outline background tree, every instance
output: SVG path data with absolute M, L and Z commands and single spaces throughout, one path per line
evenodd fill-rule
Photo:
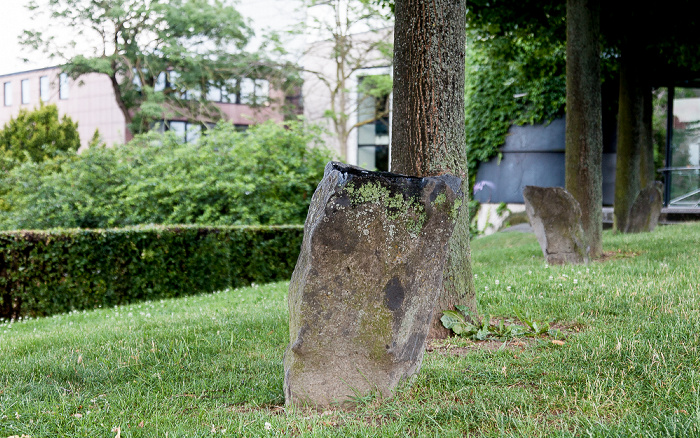
M 37 109 L 30 111 L 26 109 L 21 109 L 17 116 L 6 123 L 0 133 L 0 212 L 5 211 L 9 208 L 6 197 L 12 186 L 3 180 L 12 169 L 27 161 L 38 163 L 55 157 L 63 152 L 75 152 L 80 146 L 80 140 L 77 128 L 78 124 L 66 116 L 59 119 L 57 107 L 53 105 L 42 105 Z
M 700 68 L 700 36 L 696 31 L 698 20 L 693 14 L 678 14 L 678 11 L 690 10 L 695 4 L 687 0 L 673 2 L 673 7 L 629 8 L 613 3 L 605 6 L 602 23 L 606 44 L 616 56 L 619 62 L 620 78 L 618 125 L 618 146 L 614 209 L 614 228 L 623 233 L 627 227 L 630 209 L 640 190 L 655 180 L 652 114 L 654 87 L 671 86 L 690 80 L 697 79 Z
M 68 116 L 59 117 L 56 105 L 43 105 L 33 110 L 21 109 L 16 117 L 12 118 L 3 128 L 0 132 L 0 155 L 4 156 L 8 167 L 12 162 L 12 168 L 18 163 L 26 161 L 40 162 L 48 158 L 52 158 L 61 152 L 76 151 L 80 146 L 80 138 L 77 130 L 78 126 L 77 122 L 73 122 Z
M 566 78 L 567 92 L 565 163 L 565 188 L 578 202 L 581 208 L 583 229 L 590 257 L 597 258 L 602 254 L 602 156 L 603 147 L 600 56 L 600 5 L 598 0 L 567 0 L 566 6 L 567 52 Z
M 357 84 L 357 71 L 374 67 L 390 67 L 392 60 L 392 42 L 391 21 L 387 18 L 385 9 L 372 0 L 307 0 L 304 4 L 307 9 L 308 22 L 298 30 L 318 40 L 310 45 L 303 55 L 303 70 L 310 78 L 305 85 L 306 89 L 322 85 L 329 98 L 323 116 L 330 120 L 332 130 L 337 140 L 341 159 L 347 159 L 348 142 L 351 132 L 355 129 L 389 115 L 389 102 L 386 98 L 391 92 L 391 79 L 389 75 L 368 75 L 364 81 Z M 381 105 L 372 116 L 360 117 L 357 121 L 351 120 L 351 116 L 358 113 L 363 103 L 357 99 L 358 93 L 368 98 L 375 98 Z
M 394 49 L 394 114 L 392 128 L 392 171 L 410 175 L 429 176 L 449 173 L 462 177 L 465 199 L 468 199 L 468 181 L 464 123 L 465 47 L 466 41 L 464 0 L 396 0 L 394 9 L 396 18 Z M 440 322 L 441 312 L 458 304 L 467 305 L 473 316 L 477 316 L 469 247 L 469 216 L 467 208 L 462 208 L 449 247 L 447 263 L 443 275 L 443 289 L 435 308 L 431 336 L 445 337 L 449 334 Z
M 20 42 L 28 47 L 44 51 L 48 56 L 64 64 L 62 70 L 75 79 L 90 73 L 106 74 L 110 79 L 117 103 L 132 133 L 144 132 L 154 120 L 177 116 L 193 120 L 210 122 L 218 118 L 219 114 L 215 107 L 207 104 L 207 94 L 211 88 L 225 89 L 225 95 L 240 92 L 240 82 L 231 81 L 236 78 L 281 76 L 278 69 L 260 55 L 247 53 L 244 49 L 252 33 L 239 13 L 231 6 L 220 0 L 114 0 L 106 1 L 84 0 L 32 0 L 27 7 L 37 14 L 48 14 L 55 28 L 69 29 L 73 32 L 74 40 L 64 44 L 49 30 L 26 30 Z M 90 43 L 89 54 L 71 55 L 77 44 L 81 50 L 85 41 Z

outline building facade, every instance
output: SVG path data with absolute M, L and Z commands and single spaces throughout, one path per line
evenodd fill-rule
M 124 117 L 117 104 L 110 80 L 106 75 L 94 73 L 85 75 L 74 81 L 61 71 L 60 67 L 56 66 L 9 74 L 0 75 L 0 83 L 2 96 L 0 102 L 0 127 L 5 125 L 23 109 L 30 110 L 37 108 L 42 104 L 56 104 L 61 118 L 64 114 L 77 122 L 82 147 L 86 146 L 97 129 L 103 141 L 109 146 L 123 143 L 131 139 L 131 135 L 127 128 Z M 280 109 L 284 99 L 284 93 L 270 88 L 267 81 L 243 79 L 236 94 L 225 94 L 213 88 L 207 95 L 221 111 L 222 118 L 242 128 L 270 119 L 280 121 L 284 118 Z M 185 141 L 195 138 L 201 128 L 198 124 L 175 118 L 162 121 L 160 130 L 172 130 L 182 135 Z M 249 106 L 249 97 L 252 92 L 268 99 L 264 105 Z

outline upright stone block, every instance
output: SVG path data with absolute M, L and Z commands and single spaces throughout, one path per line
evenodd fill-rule
M 651 232 L 657 225 L 663 204 L 662 189 L 662 183 L 656 181 L 651 183 L 648 187 L 640 191 L 630 210 L 629 218 L 627 226 L 624 232 L 628 233 Z
M 523 195 L 529 220 L 548 263 L 553 264 L 579 264 L 588 262 L 589 249 L 585 244 L 584 234 L 581 219 L 581 210 L 578 202 L 565 189 L 558 187 L 546 187 L 526 186 L 523 191 Z
M 461 179 L 447 175 L 425 178 L 410 177 L 383 172 L 370 172 L 357 167 L 331 162 L 326 167 L 324 177 L 313 196 L 306 221 L 302 248 L 289 288 L 290 343 L 284 357 L 284 389 L 287 404 L 306 405 L 321 408 L 336 403 L 342 405 L 352 404 L 353 398 L 372 394 L 389 398 L 399 382 L 417 372 L 421 364 L 434 305 L 442 286 L 442 273 L 448 241 L 452 233 L 455 219 L 462 203 Z

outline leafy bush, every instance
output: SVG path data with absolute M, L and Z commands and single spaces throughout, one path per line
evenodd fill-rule
M 66 116 L 60 119 L 56 105 L 42 105 L 38 108 L 33 110 L 21 109 L 16 117 L 6 123 L 0 133 L 0 158 L 0 171 L 4 170 L 2 162 L 11 159 L 17 162 L 29 161 L 40 162 L 47 158 L 51 158 L 61 151 L 76 151 L 80 146 L 80 138 L 77 130 L 78 124 Z
M 294 268 L 303 236 L 303 226 L 263 227 L 211 227 L 179 226 L 175 227 L 140 227 L 104 230 L 17 231 L 0 233 L 0 318 L 16 318 L 23 315 L 39 316 L 79 309 L 118 305 L 139 300 L 166 298 L 219 290 L 230 287 L 289 279 Z
M 284 126 L 269 122 L 252 127 L 244 133 L 238 132 L 230 123 L 221 123 L 201 137 L 196 144 L 184 144 L 174 135 L 152 133 L 138 136 L 126 145 L 113 148 L 92 148 L 79 155 L 66 153 L 53 160 L 37 163 L 26 163 L 6 174 L 4 185 L 11 188 L 5 196 L 8 212 L 0 215 L 0 229 L 97 228 L 117 227 L 152 223 L 161 224 L 244 225 L 301 224 L 305 219 L 311 196 L 323 174 L 324 164 L 332 158 L 330 152 L 319 145 L 319 130 L 293 121 Z
M 1 180 L 12 169 L 26 161 L 39 162 L 52 158 L 64 152 L 70 151 L 75 152 L 80 146 L 80 141 L 77 129 L 78 125 L 66 116 L 59 120 L 57 105 L 45 105 L 41 104 L 40 108 L 30 111 L 26 109 L 21 109 L 17 116 L 5 124 L 0 132 L 0 214 L 9 208 L 5 200 L 9 186 Z

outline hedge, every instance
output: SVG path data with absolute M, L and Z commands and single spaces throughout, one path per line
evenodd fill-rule
M 170 226 L 149 226 L 106 230 L 65 230 L 0 232 L 0 318 L 17 318 L 21 316 L 41 316 L 70 311 L 125 304 L 136 301 L 175 297 L 213 291 L 250 284 L 290 279 L 298 256 L 303 235 L 303 226 L 233 227 Z

